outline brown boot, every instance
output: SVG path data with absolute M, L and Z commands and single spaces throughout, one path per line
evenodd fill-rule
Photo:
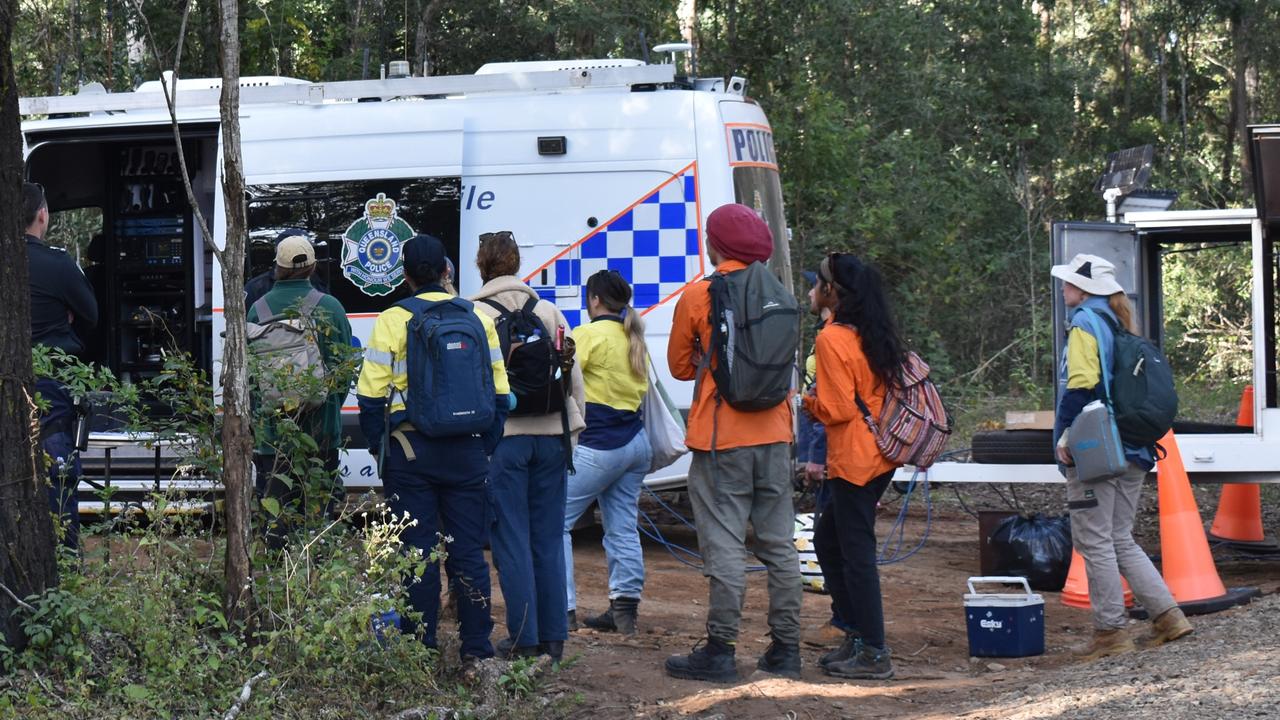
M 1137 650 L 1136 645 L 1125 629 L 1117 628 L 1118 629 L 1099 630 L 1095 629 L 1091 641 L 1088 643 L 1073 649 L 1073 654 L 1082 661 L 1090 661 Z
M 1161 614 L 1153 620 L 1150 634 L 1143 639 L 1143 647 L 1152 647 L 1176 640 L 1193 632 L 1193 627 L 1189 622 L 1180 608 L 1175 606 Z

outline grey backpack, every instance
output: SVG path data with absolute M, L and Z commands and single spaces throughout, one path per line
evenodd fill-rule
M 249 364 L 262 404 L 272 409 L 313 410 L 323 405 L 329 394 L 323 381 L 326 373 L 312 316 L 314 310 L 325 295 L 313 288 L 302 300 L 296 317 L 272 314 L 264 297 L 253 304 L 259 319 L 258 323 L 247 323 L 247 335 Z
M 752 411 L 769 409 L 785 401 L 792 388 L 799 337 L 799 310 L 796 298 L 763 263 L 755 262 L 744 269 L 725 274 L 716 273 L 709 280 L 711 338 L 709 352 L 704 353 L 699 381 L 713 354 L 716 362 L 710 369 L 718 395 L 737 410 Z

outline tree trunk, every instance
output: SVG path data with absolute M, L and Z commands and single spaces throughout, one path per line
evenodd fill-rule
M 239 66 L 238 9 L 236 0 L 220 0 L 220 54 L 223 73 L 220 106 L 223 155 L 222 184 L 225 214 L 225 243 L 220 260 L 224 292 L 225 339 L 223 346 L 222 393 L 223 411 L 223 481 L 225 496 L 226 551 L 224 608 L 228 618 L 243 621 L 249 618 L 254 608 L 250 560 L 250 534 L 252 439 L 247 372 L 244 278 L 246 211 L 239 121 Z
M 17 91 L 10 44 L 17 15 L 16 0 L 0 0 L 0 251 L 7 260 L 0 264 L 0 296 L 6 297 L 6 309 L 0 316 L 0 581 L 9 592 L 0 591 L 0 618 L 3 622 L 3 639 L 10 648 L 19 649 L 27 645 L 14 612 L 18 604 L 8 593 L 24 598 L 58 585 L 54 531 L 43 474 L 37 471 L 31 399 L 34 385 L 30 344 L 30 296 L 27 257 L 21 224 L 21 188 L 23 173 Z
M 1252 24 L 1251 10 L 1243 2 L 1233 14 L 1231 20 L 1231 34 L 1233 58 L 1233 73 L 1231 95 L 1232 110 L 1231 114 L 1234 122 L 1233 133 L 1238 138 L 1241 151 L 1238 161 L 1240 170 L 1242 187 L 1251 189 L 1252 183 L 1250 159 L 1248 149 L 1248 125 L 1251 120 L 1251 102 L 1257 86 L 1256 71 L 1251 64 L 1251 37 Z
M 1120 46 L 1120 58 L 1123 96 L 1122 103 L 1122 117 L 1126 126 L 1132 116 L 1131 93 L 1131 56 L 1133 47 L 1132 36 L 1133 13 L 1132 0 L 1120 0 L 1119 5 L 1121 39 Z
M 420 13 L 416 27 L 414 46 L 414 67 L 410 69 L 416 73 L 426 70 L 426 74 L 430 74 L 431 70 L 426 64 L 431 56 L 431 31 L 443 0 L 429 0 Z
M 677 11 L 677 18 L 683 40 L 693 46 L 689 67 L 684 71 L 691 77 L 695 75 L 697 56 L 699 51 L 697 37 L 697 5 L 696 0 L 679 0 Z
M 1164 48 L 1163 37 L 1157 47 L 1157 60 L 1159 72 L 1159 113 L 1161 125 L 1164 126 L 1168 124 L 1168 81 L 1167 54 Z

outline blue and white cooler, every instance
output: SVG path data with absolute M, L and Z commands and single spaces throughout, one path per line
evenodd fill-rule
M 969 592 L 964 597 L 970 655 L 978 657 L 1023 657 L 1043 654 L 1045 645 L 1044 602 L 1042 595 L 1033 593 L 1026 578 L 1005 576 L 969 577 L 967 584 Z M 1024 592 L 978 593 L 974 584 L 1021 584 Z

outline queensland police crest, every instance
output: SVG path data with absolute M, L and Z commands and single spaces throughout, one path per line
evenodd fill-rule
M 364 216 L 351 224 L 343 235 L 342 269 L 344 275 L 365 294 L 373 296 L 387 295 L 400 285 L 404 278 L 402 259 L 403 244 L 415 235 L 414 230 L 398 215 L 395 201 L 387 198 L 383 192 L 366 202 Z

